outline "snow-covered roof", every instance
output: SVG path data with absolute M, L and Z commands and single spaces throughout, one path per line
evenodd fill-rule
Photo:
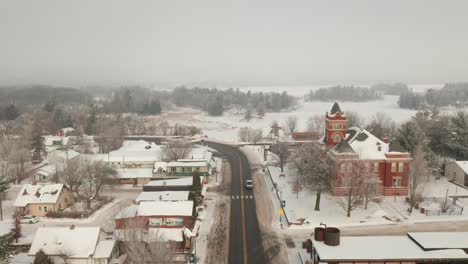
M 468 161 L 455 161 L 456 164 L 466 173 L 468 173 Z
M 28 254 L 31 255 L 35 255 L 41 248 L 45 253 L 47 255 L 66 255 L 71 258 L 87 258 L 93 255 L 95 251 L 98 242 L 101 229 L 98 227 L 39 227 L 36 232 L 35 236 Z
M 386 159 L 385 153 L 388 153 L 389 149 L 389 144 L 384 142 L 375 136 L 367 130 L 353 127 L 348 130 L 347 137 L 345 138 L 345 142 L 343 142 L 337 146 L 337 149 L 340 153 L 345 152 L 351 148 L 353 152 L 359 155 L 360 159 L 375 160 L 382 160 Z M 348 144 L 344 148 L 343 144 Z
M 161 147 L 152 142 L 142 141 L 144 140 L 133 141 L 124 141 L 122 146 L 119 150 L 111 151 L 107 156 L 106 154 L 105 160 L 111 162 L 154 162 L 161 159 Z M 146 148 L 149 146 L 151 148 Z
M 210 161 L 212 157 L 212 153 L 208 148 L 207 146 L 199 146 L 195 148 L 192 148 L 188 156 L 188 159 L 199 159 L 203 160 Z
M 172 179 L 162 180 L 164 179 L 158 180 L 153 180 L 148 182 L 145 186 L 188 186 L 192 185 L 192 181 L 193 181 L 192 177 L 186 177 L 184 178 Z
M 44 203 L 55 204 L 59 197 L 64 186 L 63 184 L 36 185 L 25 184 L 19 193 L 17 198 L 13 205 L 17 207 L 23 207 L 29 204 L 36 203 Z
M 79 152 L 75 151 L 70 149 L 71 150 L 55 150 L 51 151 L 48 155 L 48 159 L 49 159 L 52 161 L 62 161 L 71 160 L 81 155 Z
M 110 258 L 112 254 L 113 249 L 115 248 L 116 244 L 117 241 L 112 239 L 108 239 L 106 240 L 100 240 L 97 245 L 95 249 L 93 257 L 96 258 Z
M 410 237 L 426 250 L 443 249 L 468 249 L 468 232 L 416 232 L 412 233 L 408 233 L 409 238 Z
M 124 209 L 117 214 L 116 219 L 127 218 L 138 216 L 191 216 L 193 208 L 193 201 L 143 201 L 138 205 L 132 205 Z
M 188 200 L 189 192 L 190 191 L 150 191 L 148 192 L 142 192 L 135 200 L 136 202 L 147 201 L 181 201 Z
M 62 141 L 64 137 L 56 136 L 46 135 L 48 136 L 44 136 L 44 145 L 46 146 L 50 146 L 54 145 L 54 142 L 58 142 L 62 143 Z
M 151 178 L 152 176 L 152 168 L 128 168 L 124 169 L 117 169 L 117 177 L 122 179 L 135 178 Z
M 340 238 L 340 245 L 336 246 L 329 246 L 322 242 L 313 241 L 313 244 L 316 249 L 317 253 L 322 261 L 342 261 L 365 260 L 418 260 L 441 259 L 468 259 L 468 255 L 462 250 L 456 249 L 452 249 L 429 251 L 425 251 L 415 243 L 407 236 L 362 236 L 348 237 L 344 236 Z
M 70 127 L 66 127 L 61 129 L 58 131 L 63 131 L 65 134 L 70 132 L 74 132 L 76 130 L 74 128 Z
M 208 166 L 208 162 L 204 161 L 189 162 L 185 162 L 178 161 L 174 162 L 169 162 L 167 165 L 167 167 L 201 167 Z
M 62 171 L 63 169 L 63 165 L 58 165 L 51 164 L 44 166 L 38 169 L 37 172 L 37 173 L 42 174 L 49 175 L 47 176 L 57 173 L 57 171 Z

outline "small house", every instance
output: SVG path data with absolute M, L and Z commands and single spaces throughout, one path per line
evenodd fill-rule
M 26 215 L 45 216 L 49 212 L 54 212 L 63 210 L 71 205 L 73 202 L 72 194 L 70 190 L 66 185 L 62 184 L 34 185 L 25 184 L 19 193 L 13 205 L 15 206 L 20 214 Z
M 454 162 L 450 162 L 445 165 L 445 175 L 446 177 L 454 182 L 459 185 L 466 186 L 468 187 L 468 161 L 452 161 Z
M 107 239 L 107 236 L 100 227 L 76 227 L 72 225 L 71 227 L 39 227 L 30 248 L 28 255 L 33 256 L 41 250 L 56 264 L 79 264 L 83 263 L 92 264 L 112 264 L 119 256 L 119 251 L 117 241 L 113 239 Z

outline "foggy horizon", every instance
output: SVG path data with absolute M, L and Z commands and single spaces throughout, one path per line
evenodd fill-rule
M 287 85 L 292 86 L 347 84 L 369 84 L 381 82 L 403 82 L 411 84 L 436 84 L 467 81 L 468 63 L 466 49 L 468 42 L 466 11 L 468 3 L 463 1 L 442 2 L 438 1 L 363 1 L 359 2 L 333 1 L 320 2 L 302 1 L 291 3 L 268 1 L 226 3 L 214 1 L 199 1 L 192 3 L 145 1 L 138 3 L 119 1 L 81 1 L 73 3 L 53 0 L 33 2 L 0 0 L 0 31 L 2 38 L 0 45 L 0 85 L 39 84 L 77 87 L 98 85 L 140 85 L 158 87 L 181 85 L 204 85 L 218 87 Z

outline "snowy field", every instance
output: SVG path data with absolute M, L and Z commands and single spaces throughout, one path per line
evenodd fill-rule
M 193 125 L 201 128 L 204 134 L 211 138 L 231 142 L 238 142 L 238 134 L 239 128 L 248 127 L 263 130 L 263 135 L 267 136 L 269 132 L 269 128 L 273 121 L 278 121 L 280 125 L 284 125 L 286 119 L 291 116 L 298 117 L 298 131 L 307 131 L 307 120 L 314 115 L 324 116 L 326 112 L 330 110 L 334 102 L 307 102 L 300 100 L 297 108 L 289 112 L 271 113 L 266 113 L 263 118 L 253 118 L 249 121 L 244 120 L 244 110 L 232 109 L 228 110 L 221 116 L 210 116 L 199 110 L 180 108 L 161 115 L 166 120 L 172 123 L 180 122 L 189 125 Z M 398 96 L 387 95 L 381 100 L 365 102 L 339 102 L 341 109 L 345 112 L 350 111 L 358 113 L 368 122 L 376 112 L 383 112 L 392 118 L 398 125 L 408 120 L 416 114 L 417 110 L 403 109 L 398 107 Z M 453 113 L 461 109 L 443 109 L 441 113 Z M 432 85 L 423 86 L 422 85 L 417 88 L 422 91 L 434 86 Z M 301 91 L 296 93 L 301 93 L 307 90 L 297 90 Z M 273 86 L 272 89 L 278 89 Z

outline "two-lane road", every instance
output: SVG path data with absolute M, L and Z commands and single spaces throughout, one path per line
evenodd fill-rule
M 221 144 L 212 142 L 208 142 L 209 146 L 217 150 L 225 156 L 229 161 L 231 165 L 231 205 L 230 224 L 229 247 L 229 263 L 234 264 L 258 264 L 267 263 L 265 254 L 262 242 L 262 238 L 256 213 L 255 198 L 252 191 L 245 189 L 244 184 L 247 179 L 252 179 L 250 173 L 250 169 L 248 161 L 244 154 L 236 147 Z

